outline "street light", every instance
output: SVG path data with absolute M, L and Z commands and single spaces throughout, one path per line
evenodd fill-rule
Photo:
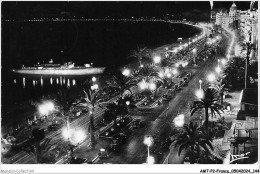
M 221 68 L 219 66 L 215 68 L 215 69 L 218 74 L 218 77 L 221 71 Z
M 226 63 L 226 59 L 223 58 L 221 61 L 222 65 L 225 65 Z
M 176 69 L 173 69 L 172 72 L 174 75 L 178 73 Z
M 51 112 L 54 111 L 55 107 L 53 103 L 54 102 L 48 101 L 47 102 L 43 102 L 45 103 L 39 105 L 38 108 L 38 112 L 39 110 L 40 115 L 47 115 Z
M 139 83 L 139 86 L 141 90 L 143 90 L 147 88 L 147 84 L 143 79 L 143 81 Z
M 130 74 L 130 70 L 128 69 L 124 69 L 122 73 L 124 76 L 129 76 Z
M 204 95 L 202 90 L 201 89 L 196 91 L 196 96 L 200 99 L 202 99 Z
M 151 90 L 155 90 L 156 88 L 156 84 L 154 83 L 150 83 L 149 86 L 150 91 Z
M 175 127 L 183 127 L 183 126 L 185 122 L 184 118 L 185 118 L 184 114 L 182 114 L 178 115 L 178 116 L 174 118 L 173 122 L 174 122 Z
M 130 101 L 126 101 L 126 105 L 129 106 L 130 105 Z
M 154 60 L 154 63 L 160 63 L 161 59 L 161 57 L 159 56 L 155 56 L 153 60 Z
M 97 90 L 98 88 L 98 84 L 95 84 L 91 86 L 91 90 Z
M 147 145 L 147 153 L 148 151 L 147 160 L 147 164 L 153 164 L 154 163 L 154 159 L 151 155 L 150 157 L 149 146 L 150 148 L 153 142 L 153 140 L 152 136 L 148 135 L 146 135 L 144 139 L 144 144 Z
M 199 80 L 200 87 L 200 91 L 201 89 L 202 80 Z
M 96 82 L 97 79 L 95 79 L 97 78 L 93 76 L 92 79 L 93 82 Z
M 230 59 L 230 54 L 229 55 L 228 53 L 227 58 Z
M 208 75 L 207 78 L 209 82 L 211 82 L 215 81 L 216 78 L 214 74 L 212 73 Z
M 164 75 L 163 72 L 159 72 L 159 74 L 158 74 L 160 78 L 163 78 Z

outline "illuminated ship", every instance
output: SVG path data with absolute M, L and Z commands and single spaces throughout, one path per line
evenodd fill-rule
M 105 68 L 106 67 L 92 67 L 92 64 L 84 64 L 84 66 L 74 66 L 74 63 L 70 62 L 63 64 L 65 65 L 58 64 L 54 64 L 52 59 L 51 61 L 50 59 L 49 63 L 45 64 L 43 64 L 37 63 L 39 64 L 32 66 L 34 67 L 24 67 L 23 65 L 22 69 L 14 69 L 13 71 L 14 73 L 23 74 L 42 75 L 88 75 L 101 74 L 104 72 Z

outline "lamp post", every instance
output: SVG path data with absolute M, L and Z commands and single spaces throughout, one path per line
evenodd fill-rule
M 191 51 L 193 52 L 194 60 L 194 66 L 196 63 L 196 55 L 195 55 L 197 51 L 197 49 L 195 48 Z
M 215 69 L 218 75 L 218 78 L 220 78 L 220 75 L 221 69 L 218 65 L 218 67 L 215 68 L 217 69 Z
M 153 140 L 152 136 L 148 135 L 146 135 L 144 139 L 144 144 L 147 145 L 147 164 L 153 164 L 154 162 L 154 158 L 151 156 L 150 155 L 149 149 L 151 146 L 153 142 Z
M 83 142 L 86 138 L 87 137 L 85 131 L 83 130 L 75 130 L 69 128 L 69 127 L 62 129 L 62 134 L 64 138 L 68 141 L 68 144 L 70 152 L 70 156 L 73 157 L 74 155 L 73 150 L 73 146 L 77 146 L 78 144 Z
M 201 87 L 202 81 L 203 80 L 199 80 L 200 87 L 200 91 L 202 88 Z

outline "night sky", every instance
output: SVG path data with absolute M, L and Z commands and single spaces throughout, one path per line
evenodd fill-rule
M 69 12 L 73 16 L 96 17 L 96 18 L 109 16 L 112 17 L 129 17 L 133 16 L 137 17 L 144 16 L 152 16 L 159 17 L 163 15 L 168 14 L 178 16 L 179 14 L 196 17 L 197 15 L 203 16 L 204 13 L 208 13 L 210 10 L 210 5 L 209 1 L 159 1 L 161 2 L 155 1 L 115 1 L 109 2 L 105 1 L 87 2 L 82 1 L 76 2 L 77 1 L 63 2 L 64 1 L 56 2 L 32 2 L 2 2 L 2 17 L 5 19 L 12 18 L 17 19 L 40 17 L 58 17 L 62 16 L 65 12 Z M 233 2 L 234 1 L 214 1 L 214 9 L 220 8 L 229 9 Z M 238 9 L 244 10 L 249 9 L 250 5 L 250 1 L 244 1 L 242 2 L 236 2 Z M 257 1 L 254 6 L 257 7 Z

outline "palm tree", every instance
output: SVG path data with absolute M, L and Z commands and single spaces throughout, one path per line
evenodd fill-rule
M 29 139 L 29 143 L 18 145 L 18 148 L 22 148 L 29 154 L 31 154 L 35 156 L 36 161 L 37 165 L 39 163 L 53 163 L 55 162 L 54 153 L 53 154 L 50 150 L 56 145 L 50 143 L 51 139 L 45 139 L 44 140 L 45 136 L 44 130 L 40 129 L 33 129 L 32 132 L 32 136 L 30 140 Z
M 146 65 L 140 69 L 136 74 L 134 74 L 138 80 L 139 81 L 144 80 L 145 82 L 154 81 L 160 81 L 160 78 L 158 76 L 158 71 L 155 67 Z
M 190 164 L 194 164 L 194 153 L 197 151 L 195 150 L 201 151 L 202 149 L 206 151 L 210 151 L 209 150 L 208 148 L 209 146 L 212 150 L 213 148 L 211 143 L 212 139 L 207 137 L 204 133 L 200 131 L 198 125 L 194 124 L 191 121 L 189 124 L 185 124 L 183 133 L 180 134 L 175 141 L 175 149 L 178 145 L 179 147 L 178 153 L 179 157 L 182 151 L 188 149 L 189 151 Z
M 205 110 L 205 124 L 207 131 L 208 129 L 208 120 L 209 115 L 208 113 L 210 108 L 210 110 L 213 118 L 213 115 L 216 115 L 216 113 L 220 116 L 221 116 L 220 111 L 224 112 L 223 111 L 222 106 L 218 104 L 217 105 L 218 95 L 217 96 L 218 91 L 216 89 L 212 88 L 207 88 L 206 90 L 202 89 L 203 91 L 204 96 L 199 101 L 195 101 L 190 111 L 191 111 L 191 116 L 197 111 L 204 108 Z
M 245 88 L 247 88 L 248 74 L 248 67 L 250 63 L 250 55 L 252 51 L 256 49 L 255 44 L 253 44 L 249 41 L 242 44 L 242 52 L 245 51 L 246 51 L 246 55 L 245 68 Z
M 220 98 L 220 104 L 223 105 L 223 97 L 225 84 L 223 84 L 223 79 L 219 79 L 221 80 L 217 80 L 217 83 L 210 85 L 218 91 L 218 95 Z
M 96 106 L 98 106 L 102 108 L 101 103 L 102 105 L 101 98 L 102 100 L 100 93 L 101 95 L 100 91 L 94 90 L 83 90 L 83 91 L 85 95 L 85 99 L 87 107 L 90 113 L 90 123 L 88 129 L 89 132 L 91 137 L 91 147 L 94 147 L 96 143 L 94 135 L 95 130 L 94 123 L 94 111 Z
M 112 76 L 111 79 L 107 80 L 106 82 L 109 88 L 111 88 L 111 89 L 119 91 L 120 95 L 122 96 L 125 90 L 131 91 L 130 92 L 132 95 L 131 87 L 138 85 L 137 84 L 137 80 L 135 79 L 131 76 L 126 76 L 121 73 L 117 73 L 117 74 Z
M 133 57 L 138 59 L 139 63 L 140 68 L 141 67 L 143 58 L 147 58 L 149 56 L 149 52 L 146 47 L 140 48 L 138 45 L 136 50 L 132 50 L 130 56 L 128 57 Z
M 46 139 L 42 141 L 44 142 L 39 142 L 35 143 L 27 148 L 26 147 L 26 152 L 35 156 L 36 162 L 37 164 L 44 163 L 55 163 L 55 155 L 50 150 L 56 146 L 50 143 L 51 139 Z
M 66 119 L 66 125 L 68 133 L 69 131 L 69 124 L 71 112 L 71 109 L 73 105 L 77 105 L 77 101 L 79 94 L 76 88 L 66 88 L 68 89 L 64 89 L 58 90 L 57 94 L 54 100 L 55 100 L 55 104 L 59 107 L 60 112 L 62 116 L 62 117 Z M 71 153 L 72 157 L 73 155 L 73 148 L 70 142 L 69 136 L 68 138 L 68 142 Z
M 114 122 L 114 128 L 115 130 L 117 125 L 116 124 L 118 112 L 119 107 L 118 106 L 116 103 L 110 103 L 106 106 L 108 110 L 108 112 L 113 120 Z
M 239 89 L 243 88 L 244 77 L 245 71 L 245 59 L 238 57 L 233 57 L 228 63 L 224 71 L 224 74 L 225 76 L 223 80 L 223 84 L 224 82 L 225 84 L 233 89 Z

